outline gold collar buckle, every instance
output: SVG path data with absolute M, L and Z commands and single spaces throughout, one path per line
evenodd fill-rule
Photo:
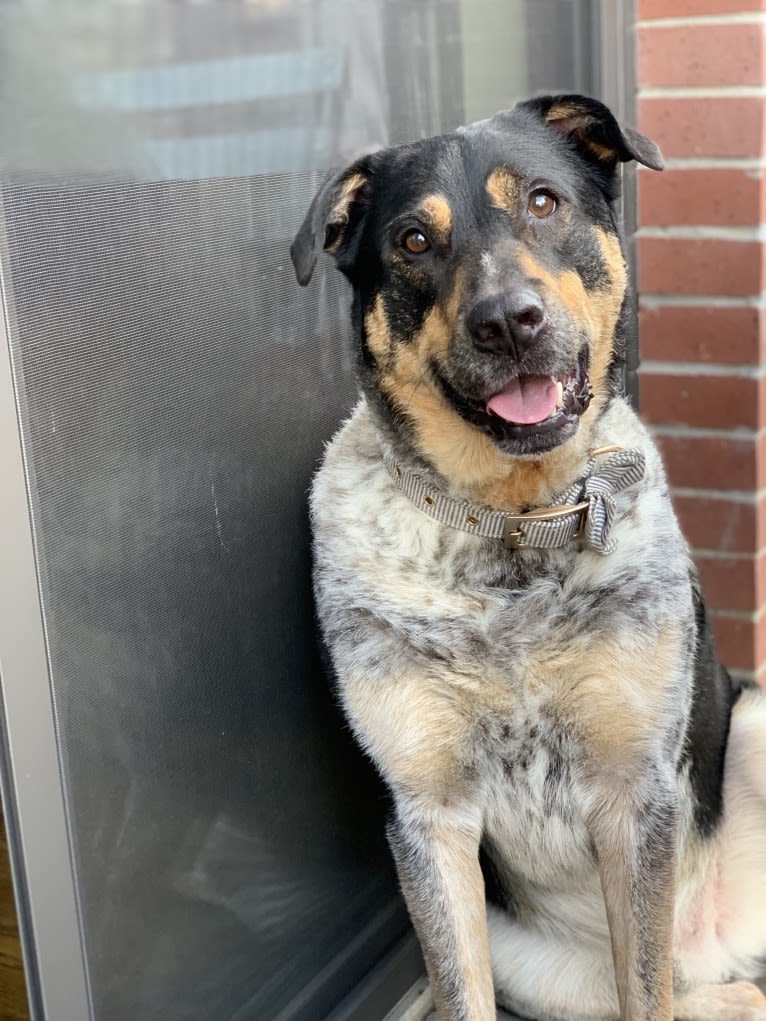
M 523 514 L 506 516 L 504 527 L 503 543 L 506 549 L 517 550 L 540 546 L 534 537 L 535 525 L 540 523 L 570 519 L 577 520 L 577 529 L 567 538 L 567 542 L 582 537 L 586 524 L 589 500 L 573 505 L 560 505 L 534 510 Z M 527 541 L 529 537 L 533 541 Z

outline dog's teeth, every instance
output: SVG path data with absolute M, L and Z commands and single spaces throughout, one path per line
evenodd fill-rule
M 564 389 L 563 384 L 560 380 L 556 382 L 557 394 L 557 409 L 563 405 L 564 395 Z

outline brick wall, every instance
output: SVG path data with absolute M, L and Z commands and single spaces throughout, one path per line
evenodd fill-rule
M 766 112 L 765 63 L 766 0 L 637 0 L 637 46 L 639 128 L 661 145 L 668 166 L 661 175 L 642 169 L 639 174 L 638 288 L 640 293 L 641 411 L 663 450 L 681 523 L 695 551 L 723 659 L 732 671 L 766 681 L 766 310 L 763 302 L 766 193 L 763 178 Z

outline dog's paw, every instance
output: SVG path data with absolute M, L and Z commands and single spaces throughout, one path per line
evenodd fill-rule
M 674 1013 L 676 1021 L 766 1021 L 766 997 L 754 984 L 743 982 L 736 982 L 731 984 L 704 986 L 677 1000 Z

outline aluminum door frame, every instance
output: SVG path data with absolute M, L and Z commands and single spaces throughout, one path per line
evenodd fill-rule
M 65 806 L 65 795 L 59 760 L 59 747 L 34 549 L 34 541 L 19 415 L 21 381 L 15 385 L 10 342 L 14 321 L 6 231 L 0 195 L 0 491 L 4 495 L 0 512 L 0 562 L 3 571 L 0 586 L 0 743 L 4 760 L 0 772 L 0 791 L 8 826 L 8 842 L 32 1021 L 86 1021 L 92 1017 Z
M 636 0 L 600 0 L 597 30 L 599 35 L 595 49 L 600 58 L 600 92 L 620 122 L 631 126 L 635 125 L 637 117 L 635 53 Z M 626 344 L 625 387 L 628 398 L 634 407 L 639 406 L 639 350 L 637 317 L 638 313 L 635 234 L 637 227 L 637 177 L 635 163 L 623 166 L 622 220 L 629 271 L 629 298 L 631 315 Z

